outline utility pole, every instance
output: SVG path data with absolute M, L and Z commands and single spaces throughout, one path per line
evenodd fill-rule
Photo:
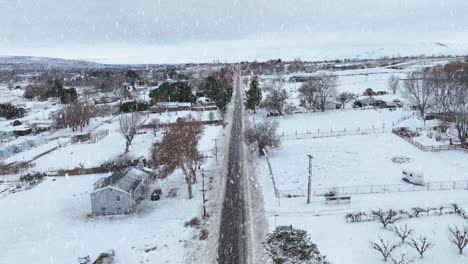
M 220 139 L 213 139 L 215 142 L 215 150 L 216 164 L 218 167 L 218 154 L 217 141 Z
M 206 193 L 205 184 L 205 174 L 203 169 L 201 174 L 202 176 L 202 191 L 203 207 L 203 219 L 206 219 L 208 215 L 207 216 L 206 205 L 207 199 L 205 197 L 205 191 Z
M 312 161 L 313 157 L 311 155 L 307 155 L 307 156 L 309 159 L 309 166 L 308 181 L 307 198 L 307 204 L 310 204 L 311 189 L 311 185 L 312 169 Z

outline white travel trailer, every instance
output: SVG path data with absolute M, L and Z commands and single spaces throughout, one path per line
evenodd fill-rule
M 402 180 L 409 183 L 419 185 L 424 185 L 424 177 L 423 173 L 411 171 L 409 170 L 403 170 L 402 173 Z

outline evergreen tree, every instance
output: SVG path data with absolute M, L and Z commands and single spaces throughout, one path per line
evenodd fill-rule
M 296 264 L 300 263 L 307 264 L 330 264 L 326 258 L 321 255 L 316 245 L 310 241 L 310 238 L 306 231 L 300 229 L 296 229 L 291 226 L 278 226 L 273 233 L 268 234 L 265 244 L 268 255 L 270 256 L 274 264 Z
M 221 112 L 225 113 L 227 109 L 227 105 L 230 101 L 232 96 L 232 86 L 230 82 L 224 81 L 220 78 L 216 78 L 215 76 L 210 76 L 206 78 L 204 85 L 204 89 L 206 96 L 214 101 Z
M 246 100 L 245 105 L 246 109 L 253 110 L 255 114 L 256 110 L 256 107 L 260 105 L 262 97 L 262 92 L 256 79 L 255 79 L 251 81 L 249 91 L 247 91 L 246 96 Z

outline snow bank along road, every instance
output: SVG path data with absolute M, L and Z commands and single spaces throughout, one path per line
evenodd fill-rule
M 234 103 L 234 110 L 232 124 L 231 137 L 229 145 L 228 168 L 228 174 L 226 180 L 226 188 L 221 217 L 220 233 L 218 251 L 218 263 L 233 263 L 240 264 L 247 263 L 247 240 L 245 224 L 246 216 L 243 186 L 245 181 L 243 173 L 242 154 L 243 127 L 242 112 L 243 107 L 241 95 L 239 87 L 240 85 L 240 77 L 238 73 L 234 78 L 234 89 L 236 89 Z

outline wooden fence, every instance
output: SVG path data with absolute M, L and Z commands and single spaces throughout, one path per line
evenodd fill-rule
M 151 124 L 146 124 L 139 127 L 139 129 L 148 129 L 161 128 L 173 126 L 176 123 L 153 123 L 155 124 L 149 123 Z M 206 121 L 195 121 L 201 123 L 204 125 L 224 125 L 224 121 L 222 120 L 208 120 Z
M 426 146 L 409 137 L 403 135 L 399 133 L 396 129 L 392 129 L 393 133 L 409 143 L 413 145 L 423 151 L 428 152 L 435 152 L 453 150 L 461 150 L 467 152 L 468 150 L 467 148 L 460 144 L 447 145 L 431 146 Z

